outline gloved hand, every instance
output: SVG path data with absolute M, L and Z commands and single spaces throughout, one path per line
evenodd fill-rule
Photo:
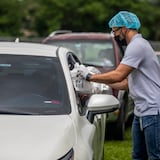
M 91 83 L 86 81 L 87 80 L 84 80 L 83 74 L 84 72 L 83 71 L 88 69 L 86 67 L 81 65 L 81 67 L 77 62 L 75 65 L 74 63 L 74 68 L 71 70 L 70 71 L 73 84 L 76 91 L 77 92 L 81 94 L 90 94 L 94 92 L 92 91 L 94 91 Z
M 91 74 L 89 70 L 88 69 L 88 68 L 81 64 L 78 69 L 79 74 L 86 80 L 89 81 L 90 77 L 91 77 L 92 73 Z

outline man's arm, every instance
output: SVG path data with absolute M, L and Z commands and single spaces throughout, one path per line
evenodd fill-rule
M 134 68 L 124 64 L 120 64 L 115 70 L 107 73 L 97 74 L 92 74 L 94 75 L 90 76 L 89 81 L 92 81 L 100 83 L 110 84 L 114 83 L 121 82 L 128 77 L 128 76 L 134 69 Z
M 107 85 L 114 89 L 121 90 L 128 90 L 128 79 L 127 78 L 123 80 L 123 81 L 115 83 L 109 84 Z

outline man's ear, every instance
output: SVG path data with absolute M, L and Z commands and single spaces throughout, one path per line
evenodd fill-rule
M 128 29 L 124 26 L 122 28 L 123 33 L 124 31 L 125 33 Z
M 125 34 L 126 34 L 129 29 L 124 26 L 122 28 L 122 33 Z

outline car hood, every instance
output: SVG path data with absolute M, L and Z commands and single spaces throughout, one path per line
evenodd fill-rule
M 59 158 L 66 154 L 73 146 L 75 138 L 74 130 L 72 122 L 69 116 L 42 116 L 31 116 L 9 115 L 0 115 L 0 159 L 3 160 L 54 160 Z

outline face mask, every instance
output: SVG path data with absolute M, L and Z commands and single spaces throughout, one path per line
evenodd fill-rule
M 114 38 L 120 47 L 121 46 L 127 46 L 127 43 L 125 39 L 120 40 L 119 36 L 115 36 Z

